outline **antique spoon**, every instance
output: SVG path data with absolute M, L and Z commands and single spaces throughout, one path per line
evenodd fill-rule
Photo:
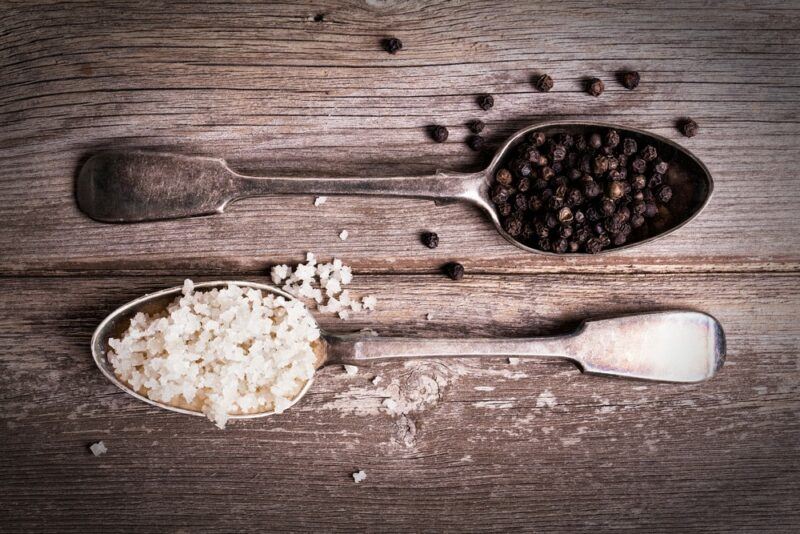
M 440 202 L 465 201 L 477 206 L 491 218 L 500 234 L 513 244 L 529 252 L 540 254 L 555 254 L 535 249 L 517 240 L 505 231 L 489 194 L 495 174 L 507 156 L 529 131 L 542 131 L 548 136 L 564 132 L 574 134 L 605 128 L 616 128 L 622 137 L 632 137 L 642 146 L 651 143 L 670 166 L 664 180 L 674 190 L 668 213 L 653 218 L 651 236 L 600 252 L 623 250 L 664 236 L 683 226 L 697 215 L 708 202 L 713 190 L 713 181 L 706 166 L 691 153 L 668 139 L 637 129 L 599 123 L 550 122 L 527 127 L 513 134 L 501 147 L 486 170 L 467 174 L 440 171 L 431 176 L 374 178 L 304 177 L 276 177 L 258 178 L 241 175 L 230 169 L 223 159 L 141 151 L 100 153 L 91 157 L 81 168 L 77 181 L 77 197 L 79 208 L 92 218 L 102 222 L 127 223 L 222 213 L 229 203 L 250 196 L 295 194 L 400 196 L 430 199 Z
M 366 365 L 376 360 L 397 359 L 471 357 L 492 358 L 512 356 L 522 358 L 553 358 L 572 361 L 583 373 L 669 382 L 690 383 L 710 379 L 724 364 L 726 348 L 724 331 L 718 321 L 706 314 L 692 311 L 666 311 L 631 315 L 614 318 L 584 321 L 575 331 L 562 336 L 519 338 L 431 338 L 385 337 L 361 333 L 343 335 L 322 331 L 321 341 L 316 348 L 318 357 L 316 368 L 334 364 Z M 92 335 L 91 348 L 94 361 L 105 376 L 123 391 L 149 404 L 184 414 L 204 415 L 200 412 L 155 401 L 135 391 L 116 376 L 107 356 L 109 338 L 118 337 L 128 328 L 131 318 L 138 312 L 153 314 L 162 310 L 183 291 L 179 286 L 143 296 L 120 307 L 103 320 Z M 269 285 L 239 281 L 215 281 L 195 284 L 195 290 L 218 288 L 231 284 L 258 289 L 294 300 L 292 295 Z M 290 405 L 297 403 L 310 388 L 313 379 L 307 382 Z M 273 411 L 233 416 L 231 418 L 251 418 L 272 415 Z

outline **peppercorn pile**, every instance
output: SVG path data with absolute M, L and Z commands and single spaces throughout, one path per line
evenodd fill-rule
M 672 189 L 664 182 L 669 163 L 660 159 L 656 148 L 651 145 L 640 147 L 634 138 L 621 139 L 617 130 L 610 129 L 585 135 L 557 134 L 548 139 L 543 132 L 531 132 L 496 173 L 491 196 L 507 233 L 524 244 L 540 250 L 557 253 L 576 252 L 594 253 L 647 237 L 647 220 L 668 215 L 668 205 L 672 197 Z

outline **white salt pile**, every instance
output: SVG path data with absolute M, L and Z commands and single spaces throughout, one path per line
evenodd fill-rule
M 153 400 L 174 406 L 200 411 L 223 429 L 230 415 L 258 413 L 273 410 L 279 414 L 289 406 L 315 372 L 315 348 L 320 332 L 314 320 L 302 303 L 247 287 L 230 284 L 226 288 L 195 292 L 192 280 L 185 280 L 183 291 L 163 312 L 151 315 L 139 313 L 134 316 L 129 327 L 120 339 L 110 339 L 108 358 L 118 378 L 135 390 Z
M 317 310 L 323 313 L 334 313 L 344 320 L 348 319 L 350 311 L 357 312 L 364 310 L 374 310 L 377 305 L 377 298 L 371 295 L 367 295 L 360 299 L 351 295 L 349 290 L 343 288 L 352 281 L 352 271 L 350 267 L 343 264 L 341 260 L 336 258 L 331 263 L 317 263 L 316 256 L 309 251 L 306 256 L 306 262 L 298 265 L 293 269 L 287 265 L 277 265 L 272 268 L 271 275 L 273 283 L 292 295 L 312 301 L 316 304 Z

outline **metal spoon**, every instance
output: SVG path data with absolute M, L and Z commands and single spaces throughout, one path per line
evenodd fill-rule
M 501 147 L 486 170 L 468 174 L 440 171 L 431 176 L 373 178 L 303 177 L 282 177 L 260 178 L 245 176 L 232 171 L 223 159 L 151 152 L 110 152 L 94 155 L 82 167 L 77 182 L 77 197 L 79 208 L 94 219 L 104 222 L 124 223 L 214 214 L 223 212 L 229 203 L 250 196 L 295 194 L 400 196 L 430 199 L 440 202 L 466 201 L 485 211 L 506 240 L 527 251 L 539 254 L 554 254 L 535 249 L 516 240 L 505 231 L 489 194 L 494 176 L 507 156 L 529 131 L 543 131 L 548 137 L 558 133 L 584 133 L 604 128 L 616 128 L 622 137 L 633 137 L 641 147 L 651 143 L 670 167 L 664 181 L 674 190 L 668 214 L 661 214 L 652 221 L 647 237 L 602 252 L 622 250 L 662 237 L 685 225 L 705 207 L 713 191 L 713 181 L 707 168 L 691 153 L 668 139 L 637 129 L 599 123 L 550 122 L 527 127 L 513 134 Z
M 574 332 L 559 336 L 523 338 L 418 338 L 383 337 L 361 333 L 343 335 L 322 331 L 316 368 L 334 364 L 366 365 L 376 360 L 399 359 L 465 357 L 495 358 L 505 356 L 524 358 L 553 358 L 572 361 L 583 373 L 659 381 L 689 383 L 710 379 L 723 365 L 726 351 L 725 336 L 721 325 L 710 315 L 692 311 L 667 311 L 585 321 Z M 161 311 L 181 293 L 183 287 L 176 287 L 143 296 L 124 305 L 102 321 L 93 334 L 91 345 L 94 361 L 107 378 L 125 392 L 149 404 L 184 414 L 204 415 L 200 412 L 154 401 L 139 393 L 117 378 L 107 356 L 109 338 L 121 336 L 136 313 L 141 312 L 152 314 Z M 290 294 L 269 285 L 239 281 L 216 281 L 195 284 L 197 290 L 235 285 L 255 288 L 294 300 Z M 236 416 L 231 418 L 253 418 L 274 414 L 270 411 Z M 310 388 L 313 379 L 307 382 L 292 403 L 297 403 Z

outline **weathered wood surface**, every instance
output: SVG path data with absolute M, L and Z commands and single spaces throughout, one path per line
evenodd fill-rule
M 798 215 L 800 5 L 793 1 L 732 3 L 507 2 L 375 2 L 3 2 L 0 24 L 0 532 L 301 531 L 495 531 L 792 532 L 800 520 L 800 226 Z M 234 424 L 223 433 L 206 421 L 151 409 L 114 389 L 93 366 L 87 345 L 94 326 L 115 307 L 146 292 L 180 283 L 183 277 L 255 279 L 272 263 L 301 260 L 306 250 L 343 258 L 356 268 L 354 290 L 378 295 L 379 309 L 346 322 L 321 316 L 324 328 L 373 328 L 387 335 L 522 335 L 557 332 L 588 316 L 685 307 L 713 313 L 725 326 L 731 352 L 721 375 L 704 384 L 678 386 L 583 377 L 567 363 L 450 360 L 446 362 L 382 363 L 349 377 L 336 367 L 323 370 L 304 402 L 280 417 Z M 602 120 L 645 128 L 679 141 L 707 163 L 717 183 L 711 204 L 692 224 L 660 242 L 618 255 L 578 259 L 530 256 L 509 245 L 470 207 L 405 200 L 334 198 L 315 209 L 312 197 L 251 199 L 234 205 L 222 216 L 127 226 L 101 225 L 78 212 L 73 199 L 75 172 L 87 155 L 99 149 L 135 147 L 222 156 L 239 171 L 374 176 L 479 169 L 488 159 L 465 148 L 466 120 L 483 118 L 492 144 L 527 123 L 558 118 Z M 614 81 L 614 72 L 630 66 L 643 72 L 641 88 L 629 93 Z M 459 284 L 432 273 L 454 258 L 467 265 L 467 277 Z M 607 92 L 597 100 L 581 92 L 581 79 L 591 74 L 606 79 Z M 701 124 L 700 136 L 681 139 L 673 123 L 688 114 Z M 529 78 L 546 71 L 557 80 L 552 93 L 536 93 Z M 451 140 L 441 146 L 426 138 L 427 125 L 448 124 Z M 394 57 L 380 50 L 379 41 L 392 33 L 403 39 L 404 50 Z M 433 252 L 421 246 L 417 233 L 428 228 L 441 234 L 441 246 Z M 473 101 L 484 90 L 494 93 L 497 106 L 486 114 Z M 102 438 L 110 450 L 96 459 L 86 446 Z M 396 399 L 400 413 L 386 414 L 384 398 Z M 349 475 L 364 468 L 368 480 L 356 486 Z M 344 243 L 336 236 L 345 227 L 352 236 Z
M 512 367 L 503 359 L 376 364 L 349 378 L 339 366 L 323 369 L 307 398 L 279 417 L 232 424 L 222 432 L 206 420 L 161 412 L 122 394 L 96 371 L 87 350 L 92 328 L 110 309 L 148 291 L 181 283 L 178 277 L 48 278 L 7 279 L 0 283 L 6 305 L 0 313 L 0 388 L 5 430 L 0 459 L 6 521 L 17 529 L 105 531 L 206 530 L 225 532 L 242 529 L 347 530 L 637 530 L 653 532 L 789 531 L 800 519 L 797 506 L 800 489 L 800 397 L 796 316 L 800 277 L 786 274 L 723 275 L 615 275 L 472 276 L 457 284 L 431 276 L 359 276 L 352 289 L 379 294 L 380 308 L 349 323 L 322 317 L 322 325 L 332 329 L 372 326 L 385 335 L 525 335 L 555 332 L 583 317 L 664 308 L 698 308 L 713 314 L 726 326 L 730 350 L 726 367 L 710 382 L 693 385 L 670 385 L 583 376 L 569 364 L 528 361 Z M 110 453 L 97 459 L 87 452 L 87 444 L 103 439 Z M 403 413 L 388 415 L 381 401 L 393 397 Z M 349 475 L 358 468 L 367 471 L 368 480 L 356 486 Z
M 277 4 L 193 2 L 10 3 L 3 11 L 0 96 L 0 221 L 0 271 L 16 273 L 78 271 L 259 271 L 266 262 L 296 260 L 308 249 L 344 254 L 359 270 L 430 272 L 444 259 L 458 257 L 471 269 L 493 272 L 680 270 L 797 270 L 800 251 L 797 212 L 798 95 L 800 26 L 796 2 L 767 2 L 725 9 L 700 1 L 623 7 L 572 2 L 543 7 L 520 1 L 503 7 L 473 2 L 446 4 L 371 2 Z M 465 205 L 438 207 L 427 201 L 339 198 L 315 210 L 310 197 L 256 199 L 240 202 L 221 217 L 128 226 L 107 226 L 87 220 L 77 209 L 72 195 L 77 168 L 87 155 L 104 148 L 149 148 L 225 157 L 237 170 L 309 175 L 334 173 L 370 176 L 432 173 L 437 167 L 475 171 L 488 160 L 465 147 L 466 121 L 483 118 L 494 145 L 516 129 L 536 121 L 563 118 L 603 120 L 648 129 L 679 141 L 706 162 L 717 183 L 714 200 L 695 222 L 659 244 L 607 258 L 545 260 L 510 247 L 479 212 Z M 642 71 L 643 82 L 637 91 L 627 91 L 614 81 L 615 72 L 628 67 Z M 680 136 L 673 123 L 685 115 L 697 118 L 702 133 L 690 141 Z M 421 250 L 416 235 L 425 228 L 438 230 L 443 244 L 436 253 Z M 598 99 L 584 94 L 580 81 L 591 74 L 606 79 L 607 91 Z M 450 142 L 439 146 L 427 137 L 426 128 L 436 122 L 451 127 Z M 406 48 L 394 57 L 380 50 L 380 39 L 390 33 L 402 37 Z M 557 80 L 552 93 L 536 93 L 530 77 L 545 70 Z M 496 108 L 482 113 L 474 97 L 485 90 L 496 95 Z M 343 227 L 353 235 L 344 245 L 336 237 Z M 311 20 L 316 13 L 326 14 L 323 23 Z

